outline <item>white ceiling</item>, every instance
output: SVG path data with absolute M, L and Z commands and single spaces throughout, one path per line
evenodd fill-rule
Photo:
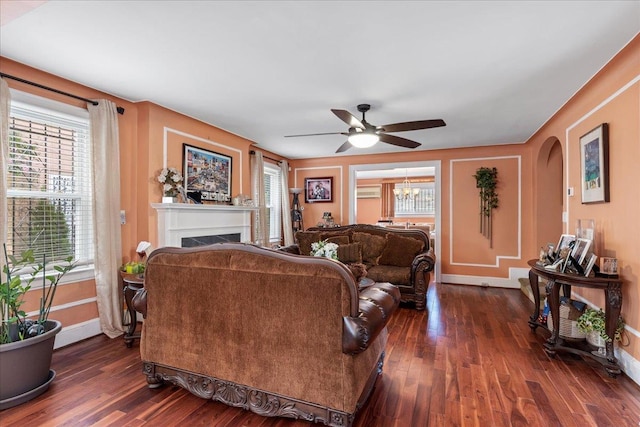
M 291 134 L 346 131 L 348 126 L 331 113 L 330 108 L 345 109 L 360 118 L 355 106 L 363 102 L 373 105 L 366 119 L 374 125 L 417 120 L 441 118 L 448 122 L 446 127 L 395 134 L 423 143 L 417 150 L 524 142 L 640 30 L 640 1 L 407 1 L 253 1 L 48 1 L 22 2 L 1 0 L 0 55 L 131 101 L 151 101 L 255 141 L 260 147 L 290 158 L 330 157 L 346 138 L 339 135 L 284 139 Z M 380 143 L 369 149 L 352 149 L 341 155 L 404 151 L 408 150 Z M 31 4 L 26 10 L 14 10 L 19 3 Z

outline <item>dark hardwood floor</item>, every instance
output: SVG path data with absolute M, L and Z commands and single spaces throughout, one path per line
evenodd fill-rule
M 565 354 L 550 360 L 543 351 L 542 345 L 547 335 L 546 331 L 531 332 L 526 321 L 533 305 L 520 291 L 466 286 L 430 284 L 427 312 L 402 307 L 392 318 L 384 370 L 370 399 L 356 417 L 354 426 L 640 426 L 640 388 L 627 377 L 610 378 L 598 364 Z M 31 402 L 0 412 L 0 425 L 5 426 L 214 426 L 305 426 L 306 422 L 280 418 L 265 418 L 248 412 L 198 398 L 177 387 L 168 386 L 155 390 L 148 389 L 141 369 L 137 341 L 132 349 L 126 348 L 121 338 L 113 340 L 100 336 L 55 351 L 53 364 L 58 375 L 48 392 Z

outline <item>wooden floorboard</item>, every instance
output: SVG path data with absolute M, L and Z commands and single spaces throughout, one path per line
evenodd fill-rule
M 526 323 L 533 304 L 518 290 L 435 284 L 429 287 L 426 311 L 419 312 L 409 307 L 400 307 L 389 322 L 389 339 L 384 369 L 369 400 L 356 417 L 354 426 L 447 426 L 595 426 L 640 427 L 640 388 L 627 377 L 610 378 L 598 363 L 564 353 L 550 360 L 542 349 L 548 332 L 539 330 L 533 334 Z M 49 391 L 31 402 L 0 412 L 0 426 L 202 426 L 291 427 L 309 425 L 303 421 L 280 418 L 265 418 L 243 410 L 201 399 L 173 385 L 154 390 L 148 389 L 141 367 L 137 341 L 133 348 L 126 348 L 121 338 L 112 340 L 99 336 L 55 351 L 52 366 L 58 374 Z

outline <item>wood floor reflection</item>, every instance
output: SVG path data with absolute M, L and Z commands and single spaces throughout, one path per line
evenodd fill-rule
M 370 399 L 356 417 L 355 426 L 569 426 L 638 426 L 640 422 L 640 388 L 627 377 L 609 378 L 601 366 L 572 355 L 562 355 L 550 360 L 542 350 L 546 331 L 532 333 L 526 323 L 533 304 L 518 290 L 435 284 L 431 283 L 425 312 L 418 312 L 408 307 L 401 307 L 390 321 L 387 355 L 383 372 Z M 306 426 L 306 422 L 281 418 L 265 418 L 249 412 L 198 398 L 177 387 L 168 386 L 155 390 L 148 389 L 141 367 L 137 341 L 131 349 L 126 348 L 121 338 L 113 340 L 100 336 L 55 351 L 53 364 L 58 375 L 48 392 L 31 402 L 0 412 L 0 425 L 5 426 L 260 426 Z

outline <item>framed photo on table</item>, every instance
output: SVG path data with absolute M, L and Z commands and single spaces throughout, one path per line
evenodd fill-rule
M 584 275 L 588 277 L 598 257 L 594 254 L 592 253 L 590 256 L 586 257 L 585 261 L 586 265 L 584 268 Z
M 329 202 L 333 202 L 333 189 L 332 185 L 333 177 L 324 177 L 320 178 L 305 178 L 305 203 Z
M 227 202 L 231 201 L 231 185 L 232 163 L 231 157 L 186 144 L 183 144 L 184 152 L 183 160 L 184 162 L 184 185 L 187 193 L 197 192 L 201 194 L 201 201 Z
M 581 179 L 582 199 L 582 204 L 609 202 L 609 148 L 608 127 L 608 123 L 603 123 L 580 138 Z
M 578 264 L 582 264 L 585 258 L 589 252 L 589 249 L 591 245 L 591 240 L 585 239 L 579 238 L 581 239 L 577 239 L 572 252 L 571 255 L 575 260 Z

